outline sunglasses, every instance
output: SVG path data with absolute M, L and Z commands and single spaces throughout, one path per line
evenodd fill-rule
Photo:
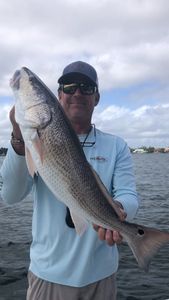
M 86 95 L 92 95 L 97 91 L 97 87 L 91 84 L 83 83 L 72 83 L 70 84 L 61 84 L 59 88 L 61 90 L 66 94 L 71 94 L 73 95 L 79 87 L 81 94 Z

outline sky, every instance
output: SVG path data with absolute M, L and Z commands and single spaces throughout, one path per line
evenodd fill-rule
M 0 126 L 0 147 L 8 147 L 11 133 L 11 125 L 9 119 L 9 111 L 16 101 L 9 86 L 9 81 L 16 69 L 26 66 L 38 75 L 56 95 L 58 86 L 57 81 L 66 65 L 77 60 L 85 61 L 93 65 L 97 71 L 99 79 L 100 101 L 95 110 L 92 121 L 100 130 L 123 137 L 130 147 L 152 146 L 157 147 L 169 147 L 169 0 L 52 0 L 45 1 L 41 0 L 0 0 Z

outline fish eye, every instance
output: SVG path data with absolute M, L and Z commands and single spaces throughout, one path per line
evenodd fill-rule
M 32 83 L 34 80 L 34 76 L 32 74 L 29 76 L 29 79 Z
M 144 230 L 142 228 L 138 228 L 137 234 L 141 236 L 144 235 Z

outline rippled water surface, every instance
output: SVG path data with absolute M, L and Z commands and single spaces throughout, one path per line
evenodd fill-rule
M 31 195 L 24 201 L 18 205 L 6 207 L 0 199 L 0 300 L 21 300 L 25 299 L 25 293 L 26 285 L 19 286 L 17 290 L 12 291 L 7 287 L 11 283 L 26 277 L 27 268 L 29 263 L 29 247 L 31 239 L 31 226 L 32 206 Z M 135 171 L 137 187 L 141 203 L 139 212 L 135 221 L 141 224 L 167 230 L 169 231 L 169 154 L 134 154 L 133 159 Z M 149 272 L 145 273 L 139 269 L 131 251 L 127 245 L 124 244 L 119 246 L 120 256 L 120 265 L 118 275 L 118 300 L 143 300 L 164 300 L 169 299 L 169 244 L 165 247 L 156 255 L 152 261 Z M 1 190 L 2 181 L 0 177 L 0 188 Z M 3 159 L 0 156 L 0 166 Z

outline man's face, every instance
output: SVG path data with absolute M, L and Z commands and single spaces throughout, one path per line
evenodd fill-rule
M 74 122 L 79 121 L 83 121 L 83 122 L 91 120 L 93 111 L 99 100 L 99 96 L 98 92 L 95 92 L 91 95 L 83 95 L 78 87 L 75 92 L 72 94 L 68 94 L 63 91 L 59 91 L 59 100 L 66 114 L 70 121 Z

